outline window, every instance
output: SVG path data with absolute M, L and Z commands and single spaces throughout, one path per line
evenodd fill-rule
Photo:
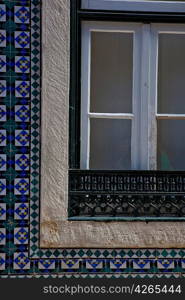
M 139 12 L 137 11 L 148 12 L 170 12 L 172 13 L 177 12 L 181 12 L 179 13 L 185 12 L 185 3 L 182 2 L 185 0 L 172 1 L 174 0 L 162 0 L 164 1 L 156 0 L 82 0 L 81 3 L 81 7 L 82 9 L 101 10 L 105 10 L 110 11 L 108 10 L 123 11 L 132 11 Z
M 176 219 L 184 218 L 185 166 L 185 134 L 183 129 L 185 125 L 185 107 L 184 103 L 185 87 L 185 31 L 184 16 L 185 8 L 184 3 L 169 1 L 120 1 L 96 1 L 91 0 L 79 2 L 72 2 L 73 17 L 72 22 L 71 67 L 70 142 L 69 199 L 69 219 L 74 219 L 102 218 L 110 220 L 118 217 L 124 220 L 129 218 Z M 144 10 L 143 2 L 147 4 Z M 179 15 L 179 8 L 183 10 Z
M 81 169 L 150 170 L 185 170 L 185 134 L 182 129 L 185 125 L 185 56 L 185 25 L 179 24 L 160 24 L 116 23 L 96 22 L 82 22 L 82 76 L 81 141 Z

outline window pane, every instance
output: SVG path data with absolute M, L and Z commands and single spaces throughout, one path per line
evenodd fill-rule
M 91 41 L 92 42 L 91 55 L 91 104 L 90 108 L 91 112 L 118 113 L 124 112 L 122 113 L 132 112 L 132 80 L 133 58 L 133 34 L 131 33 L 92 32 Z
M 185 34 L 159 34 L 159 61 L 158 94 L 158 113 L 185 113 Z
M 102 119 L 91 119 L 90 124 L 91 128 L 90 143 L 90 169 L 131 169 L 131 120 L 124 120 Z
M 185 129 L 184 131 L 185 125 L 185 120 L 158 120 L 158 136 L 157 149 L 158 165 L 158 169 L 165 170 L 185 170 Z

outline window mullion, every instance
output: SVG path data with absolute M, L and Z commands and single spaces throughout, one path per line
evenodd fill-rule
M 151 46 L 150 67 L 150 95 L 149 100 L 150 98 L 149 109 L 149 134 L 148 138 L 149 144 L 149 169 L 152 170 L 156 170 L 157 168 L 157 117 L 156 119 L 157 113 L 157 101 L 158 79 L 158 30 L 154 27 L 157 25 L 153 24 L 151 26 Z
M 134 118 L 133 116 L 132 123 L 131 144 L 131 161 L 132 169 L 139 169 L 140 157 L 139 140 L 140 142 L 140 113 L 139 115 L 138 111 L 140 108 L 141 96 L 140 89 L 140 85 L 141 63 L 141 40 L 142 34 L 141 30 L 141 26 L 140 24 L 136 30 L 135 28 L 134 35 L 133 39 L 134 37 L 133 43 L 134 41 L 133 54 L 133 77 L 132 98 L 132 111 Z
M 149 112 L 150 90 L 150 62 L 151 42 L 150 25 L 148 24 L 143 24 L 142 29 L 142 43 L 141 66 L 141 103 L 139 111 L 140 121 L 140 138 L 139 142 L 140 150 L 140 169 L 144 170 L 148 170 L 150 168 L 149 163 L 149 147 L 150 149 L 149 140 L 149 125 L 151 117 L 150 110 Z

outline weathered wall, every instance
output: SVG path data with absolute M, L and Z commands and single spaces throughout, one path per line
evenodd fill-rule
M 185 248 L 185 242 L 184 237 L 185 233 L 185 222 L 151 222 L 147 223 L 143 222 L 71 222 L 67 221 L 67 201 L 68 145 L 68 112 L 69 90 L 69 39 L 70 35 L 69 12 L 69 0 L 45 0 L 43 4 L 43 73 L 42 78 L 43 82 L 42 95 L 42 143 L 41 182 L 41 247 L 48 248 L 50 247 L 59 248 L 73 247 L 78 248 L 171 248 Z

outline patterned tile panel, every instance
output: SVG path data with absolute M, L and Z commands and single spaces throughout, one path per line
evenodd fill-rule
M 39 204 L 40 126 L 40 45 L 40 23 L 41 19 L 40 10 L 41 0 L 0 0 L 0 274 L 2 278 L 11 277 L 29 278 L 33 277 L 88 278 L 161 278 L 176 278 L 185 276 L 185 249 L 39 249 Z

